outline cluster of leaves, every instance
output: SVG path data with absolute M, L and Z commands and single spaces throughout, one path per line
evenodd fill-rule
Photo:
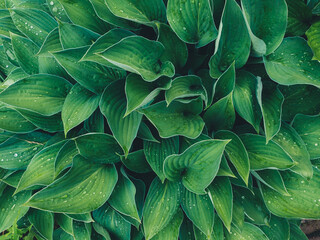
M 220 240 L 224 239 L 283 240 L 307 239 L 298 227 L 301 218 L 320 219 L 320 173 L 317 167 L 320 163 L 320 106 L 320 0 L 141 0 L 0 0 L 0 149 L 0 238 L 19 238 L 28 233 L 29 239 L 117 239 Z

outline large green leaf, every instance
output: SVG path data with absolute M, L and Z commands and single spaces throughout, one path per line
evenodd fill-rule
M 148 162 L 152 169 L 158 176 L 163 183 L 165 179 L 164 170 L 164 162 L 166 158 L 167 157 L 173 154 L 177 154 L 179 151 L 179 138 L 177 137 L 173 137 L 171 138 L 166 139 L 162 139 L 159 143 L 147 141 L 144 141 L 144 143 L 143 147 L 147 162 Z
M 256 2 L 252 0 L 242 0 L 241 3 L 246 21 L 248 26 L 253 48 L 255 55 L 259 56 L 264 55 L 268 55 L 274 51 L 280 44 L 285 34 L 287 25 L 287 17 L 288 13 L 287 6 L 285 0 L 268 0 Z M 273 11 L 276 7 L 277 11 Z
M 129 169 L 131 171 L 139 173 L 144 173 L 151 172 L 152 170 L 147 161 L 144 153 L 144 149 L 140 149 L 140 150 L 133 152 L 129 153 L 127 157 L 123 156 L 121 156 L 121 160 L 125 167 Z
M 230 141 L 226 140 L 203 140 L 192 145 L 180 155 L 175 154 L 167 157 L 164 163 L 164 172 L 166 177 L 171 181 L 176 181 L 181 180 L 183 185 L 190 191 L 199 194 L 206 194 L 205 188 L 208 187 L 216 175 L 218 171 L 220 164 L 222 155 L 226 145 Z
M 160 180 L 156 177 L 153 181 L 149 189 L 145 202 L 143 210 L 143 224 L 145 236 L 146 240 L 149 240 L 163 229 L 168 225 L 178 211 L 180 198 L 180 187 L 179 183 L 167 181 L 162 184 Z
M 272 215 L 270 220 L 269 222 L 270 226 L 260 226 L 260 227 L 262 230 L 270 240 L 289 240 L 290 238 L 290 227 L 289 223 L 287 219 L 277 217 L 273 215 Z
M 249 56 L 251 43 L 250 38 L 246 24 L 243 15 L 239 6 L 235 0 L 226 0 L 222 18 L 219 29 L 219 33 L 218 37 L 216 41 L 216 47 L 214 55 L 211 58 L 209 63 L 210 69 L 210 75 L 214 78 L 218 78 L 235 60 L 235 67 L 238 68 L 242 67 L 246 62 Z M 236 28 L 233 26 L 237 26 Z
M 102 51 L 101 56 L 113 64 L 127 71 L 139 74 L 147 81 L 153 81 L 162 76 L 166 76 L 171 77 L 174 75 L 175 71 L 173 64 L 169 61 L 163 62 L 160 61 L 160 58 L 164 51 L 164 46 L 160 42 L 152 41 L 140 36 L 130 36 L 123 39 L 117 43 L 108 48 L 103 52 Z
M 120 156 L 121 151 L 120 147 L 114 138 L 110 135 L 102 133 L 87 133 L 89 134 L 82 135 L 74 139 L 77 147 L 79 151 L 80 155 L 92 161 L 100 163 L 114 163 L 120 161 L 119 154 Z
M 202 102 L 194 101 L 188 104 L 184 104 L 179 102 L 173 102 L 168 108 L 165 103 L 167 102 L 163 101 L 139 110 L 139 111 L 145 115 L 157 129 L 159 133 L 162 138 L 168 138 L 174 136 L 180 135 L 185 136 L 189 138 L 197 138 L 201 133 L 205 124 L 202 119 L 198 114 L 202 111 Z
M 104 0 L 110 10 L 115 16 L 126 19 L 136 22 L 148 25 L 152 25 L 151 23 L 155 21 L 166 22 L 166 9 L 164 4 L 162 0 L 144 0 L 140 1 L 130 0 Z
M 62 112 L 62 122 L 63 120 L 65 135 L 70 130 L 78 125 L 91 116 L 92 114 L 97 108 L 99 104 L 100 97 L 97 95 L 84 88 L 79 84 L 75 84 L 70 91 L 67 96 L 63 105 Z
M 5 90 L 0 93 L 0 101 L 15 107 L 29 110 L 48 116 L 53 115 L 61 111 L 63 103 L 67 94 L 71 88 L 71 84 L 63 78 L 56 76 L 44 74 L 38 74 L 23 79 L 11 85 Z
M 312 17 L 312 12 L 311 10 L 303 0 L 286 0 L 286 1 L 288 8 L 288 22 L 287 27 L 286 34 L 290 36 L 299 36 L 304 35 L 304 34 L 307 30 L 309 28 Z
M 290 240 L 308 240 L 308 238 L 298 225 L 294 224 L 291 223 L 290 226 Z
M 261 229 L 254 225 L 249 223 L 245 222 L 243 226 L 242 231 L 240 231 L 236 228 L 234 226 L 231 231 L 233 232 L 227 233 L 226 232 L 226 236 L 225 236 L 227 240 L 269 240 L 269 239 Z
M 318 44 L 320 40 L 320 21 L 319 21 L 315 23 L 311 25 L 311 26 L 306 33 L 307 38 L 308 40 L 308 44 L 311 48 L 314 54 L 313 60 L 317 60 L 320 61 L 320 48 Z
M 100 109 L 103 114 L 106 118 L 108 122 L 110 128 L 115 138 L 119 143 L 123 150 L 126 157 L 130 150 L 132 144 L 137 135 L 142 116 L 143 115 L 137 112 L 133 112 L 126 116 L 125 117 L 126 107 L 126 98 L 124 90 L 125 88 L 125 83 L 123 80 L 114 82 L 107 87 L 103 93 L 100 103 Z
M 307 41 L 302 38 L 298 37 L 294 37 L 290 38 L 285 38 L 277 50 L 273 53 L 264 58 L 265 67 L 270 78 L 276 82 L 283 85 L 306 84 L 312 85 L 320 88 L 319 74 L 320 76 L 320 63 L 317 61 L 312 61 L 313 53 L 309 46 L 308 47 Z
M 80 153 L 79 152 L 76 146 L 75 141 L 67 141 L 61 148 L 58 153 L 56 157 L 54 165 L 55 165 L 55 176 L 58 176 L 59 173 L 67 167 L 71 165 L 72 163 L 73 157 Z
M 62 45 L 60 41 L 60 37 L 59 30 L 60 29 L 56 28 L 49 33 L 48 34 L 41 47 L 38 53 L 36 53 L 40 56 L 51 56 L 49 52 L 53 52 L 63 50 Z
M 91 225 L 88 225 L 82 222 L 77 221 L 73 221 L 73 231 L 74 239 L 79 240 L 83 240 L 90 239 L 91 231 Z
M 318 219 L 320 215 L 320 198 L 318 188 L 320 180 L 320 175 L 319 170 L 314 168 L 314 173 L 312 179 L 307 180 L 299 175 L 289 171 L 282 172 L 282 176 L 290 196 L 285 196 L 277 192 L 266 186 L 262 185 L 260 187 L 265 203 L 268 209 L 275 215 L 280 217 L 291 218 L 297 218 Z
M 63 7 L 59 1 L 60 0 L 46 0 L 47 4 L 48 7 L 51 13 L 55 18 L 60 20 L 61 21 L 66 22 L 70 22 L 70 20 L 65 11 Z
M 199 0 L 195 1 L 189 0 L 185 1 L 181 0 L 169 0 L 167 5 L 168 21 L 172 29 L 184 42 L 189 43 L 196 44 L 197 47 L 202 47 L 210 43 L 217 37 L 218 33 L 213 20 L 212 14 L 211 7 L 208 0 Z
M 65 214 L 57 213 L 54 217 L 56 222 L 63 230 L 71 235 L 73 234 L 73 229 L 72 227 L 73 219 Z
M 100 207 L 104 203 L 105 203 L 111 194 L 118 178 L 116 170 L 113 165 L 103 165 L 92 163 L 79 155 L 74 158 L 71 170 L 65 175 L 54 182 L 50 185 L 33 195 L 25 205 L 35 208 L 57 212 L 72 213 L 74 214 L 90 212 Z
M 46 239 L 51 240 L 53 239 L 54 221 L 54 217 L 52 213 L 35 209 L 31 209 L 28 213 L 28 219 L 30 222 L 40 234 L 40 235 Z

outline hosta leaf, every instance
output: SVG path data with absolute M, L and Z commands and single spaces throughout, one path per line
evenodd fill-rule
M 44 0 L 6 0 L 6 4 L 5 2 L 7 8 L 15 8 L 28 9 L 32 8 L 42 10 L 47 12 L 48 10 L 46 5 L 46 1 Z
M 16 34 L 21 35 L 20 31 L 18 30 L 14 24 L 12 19 L 9 14 L 9 16 L 0 18 L 0 35 L 1 37 L 10 39 L 10 33 L 12 33 Z
M 294 164 L 293 160 L 290 157 L 281 147 L 272 140 L 270 140 L 267 145 L 264 136 L 249 134 L 244 134 L 246 135 L 241 135 L 241 139 L 244 144 L 249 156 L 250 164 L 250 168 L 253 170 L 258 170 L 274 168 L 281 169 L 286 169 L 292 167 Z
M 274 1 L 270 0 L 266 1 L 255 2 L 251 0 L 242 0 L 241 3 L 246 21 L 250 30 L 250 34 L 252 43 L 252 47 L 256 55 L 260 56 L 263 55 L 267 55 L 273 52 L 280 44 L 284 36 L 286 31 L 288 10 L 285 0 L 280 0 Z M 275 13 L 274 8 L 278 9 Z
M 79 84 L 75 84 L 70 91 L 67 96 L 64 103 L 62 110 L 62 120 L 64 124 L 64 129 L 66 135 L 69 130 L 75 127 L 91 116 L 92 114 L 97 108 L 99 104 L 100 97 L 83 87 Z
M 312 61 L 313 54 L 312 51 L 305 40 L 299 37 L 293 37 L 291 38 L 285 38 L 279 47 L 275 52 L 264 58 L 265 67 L 270 78 L 276 82 L 280 84 L 286 85 L 301 84 L 307 84 L 315 86 L 320 88 L 319 74 L 320 76 L 320 63 L 317 61 Z
M 84 124 L 84 128 L 89 132 L 95 132 L 104 133 L 104 127 L 105 129 L 104 122 L 104 117 L 102 113 L 101 113 L 99 108 L 97 108 L 91 116 L 86 120 L 85 120 Z
M 4 191 L 0 196 L 0 207 L 2 211 L 0 212 L 2 212 L 0 216 L 0 231 L 2 232 L 10 227 L 18 220 L 26 214 L 29 209 L 29 207 L 22 206 L 28 199 L 31 195 L 31 191 L 25 191 L 16 195 L 13 198 L 12 196 L 14 192 L 14 188 L 10 187 L 6 187 Z
M 210 198 L 212 199 L 213 205 L 218 214 L 220 218 L 223 222 L 225 227 L 230 231 L 232 219 L 233 205 L 233 196 L 231 184 L 228 178 L 226 177 L 216 177 L 210 185 L 209 185 L 208 189 Z
M 167 90 L 166 91 L 165 96 L 167 104 L 168 105 L 174 100 L 176 99 L 194 97 L 200 97 L 203 101 L 207 102 L 207 94 L 205 89 L 202 85 L 202 82 L 200 77 L 193 75 L 189 75 L 187 76 L 183 76 L 175 78 L 172 82 L 172 86 Z
M 166 20 L 166 9 L 163 1 L 159 0 L 145 0 L 141 1 L 127 0 L 104 0 L 110 10 L 115 16 L 133 21 L 139 23 L 145 24 L 150 26 L 152 22 L 156 21 L 165 22 Z
M 311 48 L 314 54 L 314 55 L 313 59 L 316 60 L 320 61 L 320 48 L 318 44 L 320 40 L 320 21 L 319 21 L 315 23 L 311 25 L 311 26 L 306 33 L 306 35 L 308 39 L 308 44 Z
M 35 209 L 31 209 L 28 213 L 28 219 L 30 222 L 40 234 L 40 235 L 46 239 L 51 240 L 53 239 L 54 222 L 54 218 L 52 213 Z
M 249 223 L 245 222 L 243 226 L 242 231 L 240 231 L 236 228 L 235 227 L 231 230 L 232 232 L 226 234 L 225 236 L 227 240 L 269 240 L 269 239 L 261 229 L 254 225 Z
M 312 13 L 311 9 L 308 8 L 306 4 L 303 0 L 286 0 L 286 2 L 288 6 L 288 22 L 287 27 L 286 34 L 292 36 L 299 36 L 304 35 L 304 34 L 310 26 L 309 22 L 311 21 L 312 17 Z
M 308 238 L 301 229 L 298 225 L 294 224 L 290 224 L 290 240 L 308 240 Z
M 270 188 L 263 185 L 260 186 L 261 191 L 266 205 L 269 210 L 275 215 L 280 217 L 291 218 L 302 218 L 315 219 L 319 218 L 320 213 L 319 200 L 320 198 L 319 193 L 316 189 L 318 188 L 320 179 L 320 175 L 319 170 L 315 169 L 314 170 L 313 178 L 307 181 L 307 180 L 299 175 L 289 171 L 282 172 L 282 176 L 290 196 L 285 196 L 275 191 Z
M 168 225 L 178 211 L 180 198 L 180 187 L 179 183 L 166 181 L 163 185 L 160 180 L 156 177 L 153 181 L 149 189 L 145 202 L 143 210 L 143 224 L 145 236 L 146 240 L 150 239 L 158 233 Z M 164 208 L 167 211 L 163 211 Z
M 239 71 L 237 74 L 237 79 L 233 95 L 235 109 L 240 116 L 253 126 L 257 133 L 259 130 L 261 119 L 261 113 L 256 94 L 257 90 L 257 78 L 249 72 L 243 71 Z
M 6 184 L 15 188 L 17 187 L 20 179 L 24 172 L 24 170 L 16 170 L 18 171 L 14 171 L 10 172 L 12 171 L 7 172 L 5 176 L 1 178 L 1 181 Z
M 171 86 L 171 79 L 166 77 L 161 77 L 157 80 L 153 82 L 148 82 L 144 81 L 142 77 L 138 75 L 134 74 L 129 74 L 126 79 L 125 89 L 127 101 L 126 114 L 127 115 L 138 108 L 144 106 L 150 102 L 159 94 L 161 90 L 168 90 Z
M 57 23 L 50 15 L 43 11 L 35 9 L 10 9 L 12 19 L 16 27 L 24 34 L 36 44 L 39 46 L 41 46 L 49 32 L 50 32 L 57 27 Z
M 174 67 L 172 63 L 168 61 L 164 62 L 160 62 L 160 58 L 164 51 L 164 47 L 160 42 L 152 41 L 140 36 L 130 36 L 123 39 L 117 43 L 108 48 L 103 52 L 102 51 L 101 56 L 113 64 L 127 71 L 139 74 L 147 81 L 153 81 L 162 76 L 166 76 L 171 77 L 174 75 L 175 71 Z
M 67 233 L 72 235 L 73 233 L 72 222 L 73 224 L 73 219 L 64 214 L 58 213 L 59 214 L 55 214 L 54 218 L 55 218 L 56 223 Z
M 54 239 L 59 239 L 70 240 L 74 240 L 74 237 L 68 233 L 66 232 L 61 228 L 57 228 L 56 231 L 55 229 L 53 235 Z
M 220 167 L 218 172 L 217 175 L 218 176 L 223 176 L 235 178 L 236 177 L 229 166 L 229 165 L 225 156 L 223 154 L 221 161 Z
M 244 221 L 244 208 L 240 200 L 238 199 L 234 199 L 233 204 L 232 221 L 232 225 L 236 228 L 241 231 L 243 229 Z
M 110 135 L 102 133 L 87 133 L 89 134 L 82 135 L 74 139 L 77 147 L 79 151 L 80 155 L 92 161 L 100 163 L 114 163 L 120 161 L 119 155 L 121 151 L 120 147 L 114 138 Z
M 169 0 L 167 7 L 168 17 L 168 21 L 172 29 L 184 42 L 196 44 L 197 47 L 202 47 L 210 43 L 217 37 L 218 33 L 213 20 L 211 8 L 209 1 L 205 0 L 201 0 L 193 1 L 189 0 L 185 1 L 181 0 Z
M 290 227 L 289 223 L 287 219 L 280 218 L 276 216 L 272 215 L 269 222 L 270 226 L 259 226 L 269 239 L 274 240 L 289 240 L 290 238 Z
M 55 164 L 55 176 L 58 176 L 59 173 L 68 166 L 71 165 L 74 155 L 75 157 L 78 153 L 79 154 L 78 150 L 74 141 L 68 141 L 62 146 L 57 155 L 55 161 L 54 166 Z
M 179 236 L 181 239 L 190 240 L 195 240 L 195 238 L 193 230 L 193 223 L 186 217 L 184 217 L 183 222 L 180 228 L 180 231 Z M 201 232 L 200 229 L 199 231 Z
M 86 224 L 82 222 L 77 221 L 73 221 L 73 231 L 74 239 L 79 240 L 81 240 L 90 239 L 91 231 L 91 225 L 89 225 L 90 227 L 90 231 L 88 228 Z
M 92 218 L 91 213 L 84 213 L 82 214 L 64 214 L 66 215 L 74 220 L 87 223 L 94 222 L 94 220 Z
M 2 84 L 1 84 L 3 88 L 4 89 L 16 82 L 30 75 L 26 74 L 22 68 L 17 68 L 10 72 L 10 73 Z
M 177 102 L 173 102 L 169 107 L 166 107 L 166 101 L 160 102 L 140 110 L 138 111 L 145 115 L 157 129 L 159 133 L 162 138 L 168 138 L 174 136 L 180 135 L 185 136 L 189 138 L 194 138 L 198 137 L 201 133 L 203 129 L 204 125 L 202 118 L 198 115 L 202 109 L 202 103 L 197 101 L 192 102 L 189 104 L 185 104 Z
M 104 227 L 97 223 L 93 223 L 92 225 L 94 230 L 98 233 L 104 237 L 104 239 L 102 240 L 111 240 L 110 236 L 106 229 Z
M 296 164 L 291 170 L 307 178 L 311 178 L 313 173 L 312 166 L 310 160 L 310 156 L 307 150 L 306 146 L 304 142 L 296 131 L 289 125 L 283 122 L 281 128 L 279 132 L 273 139 L 292 159 Z
M 126 105 L 126 97 L 124 92 L 125 84 L 123 80 L 114 82 L 107 87 L 104 92 L 101 98 L 100 105 L 100 109 L 103 114 L 106 118 L 108 122 L 110 128 L 115 138 L 118 142 L 122 148 L 125 155 L 126 156 L 129 152 L 134 139 L 136 138 L 140 123 L 143 115 L 137 112 L 133 112 L 126 116 L 125 117 Z
M 227 0 L 224 9 L 222 18 L 219 29 L 219 33 L 218 37 L 216 41 L 216 47 L 214 55 L 211 58 L 209 64 L 211 77 L 218 78 L 235 60 L 235 67 L 238 68 L 242 67 L 246 62 L 249 56 L 251 43 L 250 38 L 246 24 L 242 13 L 240 8 L 235 0 Z M 235 25 L 238 28 L 234 28 Z
M 64 100 L 71 87 L 71 84 L 63 78 L 57 76 L 44 74 L 38 74 L 23 79 L 9 86 L 7 89 L 0 93 L 0 101 L 15 107 L 24 109 L 48 116 L 53 115 L 61 111 Z
M 51 56 L 49 52 L 53 52 L 63 50 L 62 45 L 60 41 L 60 37 L 59 30 L 60 29 L 56 28 L 49 33 L 48 34 L 41 47 L 38 53 L 39 56 Z
M 197 72 L 197 76 L 198 76 L 201 78 L 203 87 L 204 87 L 207 93 L 207 97 L 206 108 L 210 106 L 213 102 L 213 98 L 215 93 L 215 89 L 217 81 L 210 76 L 209 71 L 208 69 L 201 69 L 201 70 Z
M 235 87 L 236 75 L 235 66 L 235 62 L 233 62 L 228 68 L 225 72 L 222 73 L 222 74 L 217 80 L 214 85 L 213 100 L 216 101 L 221 99 L 227 96 L 228 95 L 233 91 Z
M 198 195 L 187 190 L 187 189 L 183 188 L 181 195 L 181 205 L 188 218 L 192 221 L 194 225 L 198 227 L 206 236 L 210 236 L 213 230 L 214 220 L 214 208 L 212 202 L 210 198 L 207 194 L 205 195 Z
M 311 116 L 303 115 L 299 114 L 294 118 L 293 125 L 292 125 L 306 145 L 306 147 L 310 155 L 311 159 L 315 159 L 320 157 L 320 130 L 319 132 L 320 117 L 319 115 L 315 116 Z
M 152 169 L 158 176 L 163 183 L 165 179 L 164 170 L 164 162 L 166 158 L 167 157 L 173 154 L 177 154 L 179 151 L 179 138 L 177 137 L 173 137 L 171 138 L 166 139 L 162 139 L 159 143 L 147 141 L 144 141 L 144 153 L 146 157 L 147 162 L 148 162 Z
M 58 212 L 73 213 L 75 214 L 89 212 L 99 208 L 109 197 L 112 192 L 117 180 L 117 173 L 115 167 L 112 165 L 103 165 L 91 163 L 89 161 L 78 155 L 74 160 L 71 170 L 64 176 L 45 188 L 35 194 L 34 196 L 25 204 L 34 208 Z
M 64 141 L 57 143 L 43 149 L 32 158 L 26 170 L 22 176 L 20 180 L 17 188 L 16 193 L 35 185 L 49 185 L 54 181 L 55 177 L 55 160 L 58 153 L 61 148 L 65 143 Z
M 69 49 L 58 52 L 53 53 L 53 55 L 59 63 L 76 81 L 89 90 L 95 93 L 100 94 L 104 91 L 102 90 L 113 81 L 123 78 L 126 74 L 122 71 L 116 70 L 104 67 L 99 64 L 90 62 L 79 62 L 79 61 L 85 53 L 89 47 L 80 47 L 82 48 Z
M 175 154 L 167 157 L 164 163 L 164 172 L 166 177 L 171 181 L 176 181 L 181 179 L 182 183 L 188 190 L 197 194 L 206 194 L 205 188 L 208 187 L 216 175 L 218 171 L 220 164 L 222 155 L 226 145 L 230 141 L 220 140 L 204 140 L 199 142 L 192 145 L 180 155 Z
M 103 21 L 97 16 L 93 7 L 89 0 L 59 0 L 65 10 L 67 15 L 73 23 L 84 27 L 97 33 L 102 34 L 109 30 L 110 30 L 110 25 Z
M 48 7 L 51 13 L 55 18 L 60 20 L 61 21 L 66 22 L 70 22 L 70 20 L 65 11 L 63 7 L 59 1 L 60 0 L 46 0 L 47 4 Z
M 248 154 L 246 149 L 240 138 L 235 134 L 233 132 L 229 131 L 222 130 L 222 131 L 217 132 L 214 136 L 219 139 L 228 139 L 232 140 L 226 145 L 225 151 L 228 158 L 232 163 L 236 169 L 240 176 L 247 185 L 250 171 L 250 164 Z
M 127 157 L 121 156 L 121 160 L 124 165 L 130 170 L 134 172 L 141 173 L 151 172 L 152 170 L 148 163 L 144 154 L 144 150 L 142 149 L 139 150 L 131 153 L 129 153 Z

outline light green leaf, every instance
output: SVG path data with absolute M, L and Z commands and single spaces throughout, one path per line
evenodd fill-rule
M 304 0 L 287 0 L 286 1 L 288 8 L 288 20 L 286 34 L 290 36 L 299 36 L 304 35 L 307 30 L 310 26 L 310 22 L 312 18 L 312 12 L 310 8 L 309 9 Z
M 193 1 L 189 0 L 185 1 L 181 0 L 169 0 L 167 5 L 168 21 L 172 29 L 184 42 L 189 43 L 196 44 L 196 47 L 202 47 L 208 44 L 213 41 L 217 37 L 218 33 L 213 20 L 211 7 L 208 0 L 201 0 Z
M 61 111 L 64 100 L 72 85 L 69 82 L 62 78 L 57 76 L 44 74 L 38 74 L 23 79 L 11 85 L 5 90 L 0 93 L 0 101 L 15 107 L 24 109 L 48 116 L 53 115 Z
M 63 120 L 65 134 L 67 134 L 70 130 L 78 125 L 91 116 L 94 111 L 96 110 L 99 105 L 100 97 L 97 95 L 84 88 L 79 84 L 75 84 L 70 91 L 67 96 L 64 103 L 62 110 L 62 122 Z
M 7 38 L 10 40 L 10 33 L 12 33 L 16 34 L 21 35 L 21 33 L 16 27 L 13 22 L 12 18 L 11 17 L 9 13 L 9 16 L 0 18 L 0 36 L 4 38 L 4 39 Z
M 55 177 L 57 177 L 61 171 L 65 169 L 66 167 L 71 165 L 74 156 L 75 156 L 80 153 L 79 152 L 76 146 L 75 141 L 68 141 L 62 146 L 57 155 L 55 161 L 54 166 L 55 164 Z
M 232 221 L 232 226 L 235 226 L 233 227 L 238 229 L 237 230 L 241 231 L 243 229 L 244 221 L 244 208 L 240 200 L 240 199 L 235 198 L 237 199 L 234 199 L 233 204 Z
M 55 218 L 56 223 L 66 232 L 71 235 L 73 235 L 73 230 L 72 226 L 73 220 L 72 218 L 67 216 L 68 215 L 57 213 L 59 214 L 55 214 L 54 218 Z
M 241 3 L 245 18 L 248 26 L 251 39 L 252 43 L 252 47 L 256 56 L 268 55 L 274 51 L 280 44 L 285 34 L 287 25 L 287 17 L 288 13 L 287 6 L 285 0 L 279 0 L 275 1 L 271 0 L 255 2 L 252 0 L 242 0 Z M 277 11 L 273 11 L 276 7 Z M 262 48 L 260 44 L 263 46 Z
M 179 183 L 166 181 L 163 185 L 160 180 L 156 177 L 153 181 L 149 189 L 145 202 L 143 210 L 143 224 L 145 236 L 146 240 L 149 240 L 163 229 L 168 225 L 178 211 L 180 198 L 180 187 Z M 165 211 L 162 210 L 165 209 Z
M 189 75 L 187 76 L 183 76 L 175 78 L 172 82 L 172 86 L 165 92 L 165 96 L 167 104 L 168 106 L 173 100 L 182 98 L 199 97 L 204 101 L 207 102 L 207 94 L 205 89 L 202 85 L 202 82 L 200 77 L 193 75 Z
M 205 188 L 209 186 L 209 185 L 215 177 L 218 171 L 220 164 L 222 155 L 226 145 L 230 141 L 218 140 L 204 140 L 194 144 L 191 146 L 181 154 L 174 154 L 166 158 L 164 164 L 164 172 L 166 177 L 171 181 L 176 181 L 181 180 L 183 185 L 190 191 L 199 194 L 206 194 Z
M 272 215 L 269 222 L 270 226 L 259 226 L 269 239 L 274 240 L 289 240 L 290 238 L 290 227 L 289 223 L 287 219 L 277 217 L 273 215 Z
M 90 211 L 89 213 L 75 214 L 66 214 L 65 212 L 65 215 L 73 219 L 74 220 L 87 223 L 94 222 L 94 219 L 93 221 Z
M 174 102 L 168 107 L 166 107 L 166 103 L 167 102 L 163 101 L 139 110 L 139 112 L 143 113 L 148 119 L 157 129 L 159 133 L 161 138 L 168 138 L 174 136 L 180 135 L 185 136 L 189 138 L 197 138 L 201 133 L 205 124 L 202 119 L 198 114 L 202 111 L 202 102 L 198 101 L 194 101 L 188 104 L 184 104 L 179 102 Z
M 276 82 L 283 85 L 306 84 L 312 85 L 320 88 L 319 74 L 320 76 L 320 63 L 317 61 L 312 61 L 313 53 L 309 46 L 308 47 L 307 41 L 302 38 L 298 37 L 293 37 L 291 38 L 285 38 L 279 47 L 275 52 L 264 58 L 265 67 L 268 74 L 271 79 Z
M 223 154 L 221 161 L 220 167 L 218 172 L 217 175 L 218 176 L 224 176 L 229 177 L 236 178 L 236 177 L 230 168 L 226 158 Z
M 275 168 L 280 169 L 286 169 L 291 167 L 295 165 L 295 164 L 288 154 L 276 143 L 272 139 L 266 145 L 265 137 L 258 135 L 250 134 L 240 135 L 242 141 L 244 144 L 249 156 L 250 163 L 250 167 L 252 170 L 273 169 Z
M 214 55 L 211 58 L 209 64 L 211 77 L 218 78 L 235 60 L 235 67 L 240 68 L 246 63 L 249 56 L 251 43 L 250 38 L 246 24 L 243 15 L 239 6 L 235 0 L 227 0 L 224 7 L 222 19 L 220 23 L 219 32 L 218 37 L 216 41 L 216 47 Z M 237 26 L 236 28 L 233 26 Z
M 232 219 L 233 205 L 233 196 L 232 187 L 228 177 L 216 177 L 210 185 L 209 185 L 208 189 L 210 198 L 212 199 L 213 205 L 223 223 L 226 228 L 230 231 Z
M 114 138 L 110 135 L 102 133 L 89 133 L 80 136 L 74 139 L 77 147 L 79 151 L 80 155 L 92 161 L 99 163 L 114 163 L 120 161 L 119 155 L 121 151 L 120 147 Z
M 320 175 L 319 170 L 314 168 L 314 173 L 312 179 L 307 180 L 299 175 L 289 171 L 282 172 L 282 176 L 288 192 L 291 196 L 286 196 L 279 193 L 266 186 L 262 185 L 260 187 L 265 203 L 270 212 L 277 216 L 281 217 L 290 218 L 297 218 L 318 219 L 320 214 L 320 198 L 318 188 L 320 180 Z
M 100 105 L 100 109 L 103 114 L 106 118 L 114 137 L 118 142 L 122 148 L 126 157 L 130 150 L 132 144 L 137 135 L 142 116 L 143 115 L 137 112 L 133 112 L 126 116 L 125 117 L 126 105 L 127 105 L 124 91 L 125 87 L 124 81 L 116 81 L 109 85 L 105 90 L 101 98 Z
M 265 235 L 263 231 L 256 226 L 252 224 L 245 222 L 243 226 L 242 231 L 240 231 L 236 228 L 235 227 L 231 230 L 232 232 L 226 234 L 225 236 L 227 240 L 269 240 L 269 238 Z
M 171 137 L 173 138 L 162 139 L 159 143 L 147 141 L 144 141 L 143 149 L 147 161 L 151 167 L 153 171 L 157 174 L 161 181 L 164 182 L 165 178 L 164 172 L 164 162 L 166 158 L 167 157 L 173 154 L 177 154 L 179 151 L 179 138 L 177 137 Z
M 39 233 L 40 235 L 46 239 L 51 240 L 53 239 L 54 222 L 54 218 L 52 213 L 35 209 L 31 209 L 28 213 L 28 219 L 33 226 Z
M 110 236 L 106 229 L 102 226 L 99 224 L 94 222 L 92 225 L 95 231 L 100 234 L 100 235 L 104 237 L 104 239 L 102 240 L 111 240 Z
M 73 159 L 73 166 L 69 172 L 61 178 L 35 194 L 26 204 L 31 207 L 46 210 L 57 212 L 71 213 L 75 214 L 89 212 L 99 208 L 102 204 L 106 202 L 112 192 L 117 180 L 117 173 L 115 167 L 112 165 L 103 165 L 91 163 L 79 155 Z
M 311 26 L 306 33 L 307 38 L 308 40 L 308 44 L 311 48 L 314 54 L 313 60 L 317 60 L 320 61 L 320 48 L 318 45 L 318 44 L 320 40 L 320 21 L 319 21 L 315 23 L 311 25 Z
M 160 59 L 164 51 L 164 46 L 160 42 L 152 41 L 140 36 L 130 36 L 122 39 L 122 40 L 108 48 L 103 52 L 102 51 L 101 56 L 113 64 L 127 71 L 139 74 L 147 81 L 153 81 L 157 79 L 161 76 L 173 77 L 175 70 L 173 65 L 170 61 L 162 62 L 161 63 Z
M 308 238 L 301 229 L 298 225 L 294 224 L 290 224 L 290 240 L 308 240 Z
M 56 28 L 49 33 L 48 34 L 41 47 L 38 53 L 36 53 L 40 56 L 51 56 L 49 52 L 53 52 L 63 50 L 62 45 L 60 41 L 60 37 L 59 30 L 60 29 Z
M 217 80 L 214 85 L 213 100 L 216 101 L 221 99 L 225 97 L 231 93 L 234 89 L 235 87 L 236 77 L 235 62 L 233 62 L 228 68 L 226 71 L 222 73 L 222 74 Z
M 70 20 L 65 11 L 63 7 L 59 1 L 60 0 L 46 0 L 47 4 L 48 7 L 51 13 L 55 18 L 60 20 L 61 21 L 66 22 L 70 22 Z
M 73 221 L 73 231 L 74 239 L 77 240 L 83 240 L 90 239 L 91 231 L 91 225 L 88 226 L 90 226 L 90 230 L 88 229 L 87 224 L 86 224 L 82 222 L 77 221 Z
M 171 86 L 171 79 L 166 77 L 161 77 L 157 80 L 153 82 L 148 82 L 144 81 L 142 77 L 138 75 L 134 74 L 129 74 L 126 79 L 125 89 L 127 101 L 126 113 L 124 114 L 127 115 L 133 111 L 147 104 L 153 100 L 162 90 L 168 90 Z
M 121 156 L 121 160 L 122 162 L 125 166 L 127 168 L 131 171 L 139 173 L 144 173 L 151 172 L 152 170 L 148 163 L 144 154 L 144 149 L 140 149 L 140 150 L 130 153 L 129 153 L 127 157 Z

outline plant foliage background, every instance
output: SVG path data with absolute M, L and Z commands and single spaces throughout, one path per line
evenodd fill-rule
M 320 219 L 320 114 L 320 0 L 163 0 L 0 0 L 0 130 L 0 239 L 82 239 L 167 239 L 215 239 L 300 240 L 306 238 L 299 227 L 300 219 Z

